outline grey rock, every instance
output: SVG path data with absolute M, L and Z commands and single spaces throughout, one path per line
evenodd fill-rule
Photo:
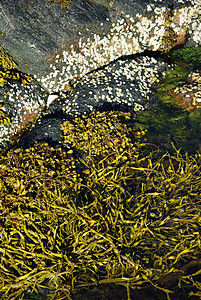
M 75 82 L 89 72 L 100 67 L 105 65 L 123 55 L 128 55 L 144 51 L 145 49 L 154 50 L 160 49 L 166 26 L 165 22 L 170 9 L 173 15 L 178 15 L 179 20 L 172 20 L 174 29 L 177 34 L 186 27 L 191 25 L 195 13 L 199 14 L 197 5 L 193 5 L 195 0 L 181 1 L 130 0 L 124 1 L 117 0 L 111 1 L 91 0 L 74 0 L 65 8 L 61 9 L 59 4 L 50 5 L 48 0 L 33 0 L 29 1 L 23 0 L 5 0 L 0 5 L 0 29 L 5 33 L 5 37 L 2 37 L 0 43 L 16 61 L 21 71 L 34 75 L 49 92 L 58 91 L 65 88 L 66 85 L 70 80 Z M 198 21 L 193 26 L 194 30 L 199 25 Z M 201 41 L 196 39 L 195 44 Z
M 44 108 L 46 103 L 47 96 L 47 92 L 39 85 L 37 81 L 33 80 L 30 84 L 24 85 L 18 81 L 10 80 L 7 84 L 0 88 L 0 96 L 1 110 L 6 113 L 10 120 L 10 126 L 5 124 L 0 127 L 0 144 L 5 145 L 18 136 L 25 130 L 27 130 L 32 124 L 34 120 L 38 118 L 41 112 Z
M 153 83 L 158 81 L 161 73 L 165 68 L 167 64 L 156 60 L 155 58 L 146 56 L 135 56 L 129 59 L 119 60 L 110 64 L 104 68 L 93 72 L 84 77 L 76 86 L 70 95 L 62 92 L 58 94 L 58 98 L 48 107 L 31 131 L 21 139 L 17 146 L 29 147 L 33 146 L 34 142 L 47 142 L 54 147 L 58 147 L 62 145 L 62 137 L 61 124 L 65 119 L 74 118 L 90 112 L 95 109 L 100 110 L 118 110 L 131 112 L 134 118 L 141 111 L 149 107 L 150 108 L 154 103 L 154 92 L 152 87 Z
M 137 83 L 138 88 L 125 77 L 124 71 L 114 70 L 112 65 L 106 66 L 120 57 L 130 55 L 148 50 L 163 50 L 163 42 L 167 27 L 171 25 L 176 35 L 185 41 L 186 31 L 190 29 L 190 37 L 195 45 L 201 44 L 199 30 L 200 7 L 199 0 L 179 1 L 132 0 L 124 1 L 116 0 L 112 1 L 106 0 L 74 0 L 65 8 L 61 9 L 59 4 L 50 5 L 48 0 L 5 0 L 0 3 L 0 27 L 4 35 L 0 39 L 0 43 L 13 57 L 21 71 L 31 74 L 35 77 L 34 87 L 26 88 L 16 82 L 10 82 L 2 91 L 2 95 L 6 89 L 10 91 L 8 98 L 2 97 L 3 109 L 11 118 L 11 126 L 0 126 L 0 143 L 7 141 L 12 137 L 18 135 L 34 118 L 45 108 L 49 94 L 57 93 L 61 95 L 57 102 L 57 111 L 60 102 L 61 111 L 68 115 L 76 115 L 100 106 L 106 102 L 131 106 L 140 105 L 144 108 L 150 93 L 144 95 L 139 88 L 145 82 Z M 72 95 L 67 96 L 70 84 L 75 88 Z M 166 20 L 171 13 L 171 20 L 167 26 Z M 115 78 L 114 72 L 119 73 L 118 78 Z M 94 84 L 100 81 L 99 88 Z M 127 73 L 132 77 L 132 70 Z M 128 63 L 124 63 L 125 71 Z M 149 72 L 148 68 L 142 72 Z M 116 66 L 123 64 L 119 62 Z M 116 89 L 119 84 L 119 91 Z M 22 107 L 26 108 L 25 113 Z M 127 83 L 123 87 L 123 82 Z M 55 108 L 51 104 L 51 109 Z

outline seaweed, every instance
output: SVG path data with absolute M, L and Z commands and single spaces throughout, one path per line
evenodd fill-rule
M 179 49 L 175 49 L 170 52 L 169 54 L 171 59 L 175 61 L 181 61 L 188 64 L 193 64 L 200 65 L 201 63 L 201 47 L 199 46 L 197 47 L 188 47 Z
M 50 0 L 49 3 L 49 4 L 53 4 L 60 3 L 60 7 L 62 8 L 66 8 L 71 2 L 73 0 Z M 92 1 L 94 0 L 89 0 Z
M 50 0 L 49 3 L 52 4 L 60 3 L 60 7 L 63 8 L 67 7 L 68 4 L 71 3 L 72 0 Z
M 165 293 L 169 299 L 177 287 L 192 287 L 192 294 L 200 294 L 201 288 L 199 279 L 200 269 L 200 232 L 201 204 L 200 200 L 201 176 L 201 153 L 191 156 L 187 154 L 183 155 L 173 146 L 174 154 L 167 153 L 161 156 L 150 150 L 148 154 L 144 142 L 135 138 L 140 135 L 144 138 L 144 132 L 134 132 L 130 122 L 130 115 L 119 112 L 93 112 L 89 115 L 63 124 L 64 142 L 68 144 L 67 150 L 55 149 L 45 144 L 36 143 L 33 148 L 10 150 L 0 158 L 0 225 L 1 229 L 0 252 L 0 287 L 1 299 L 30 299 L 32 295 L 46 291 L 47 299 L 71 299 L 72 295 L 82 289 L 91 286 L 113 284 L 124 286 L 129 300 L 133 289 L 142 289 L 149 285 Z M 74 154 L 81 149 L 85 155 L 78 156 Z M 80 162 L 83 168 L 81 172 L 78 167 Z M 101 135 L 105 132 L 105 140 Z
M 0 106 L 0 126 L 5 125 L 9 126 L 10 124 L 10 119 L 8 115 L 2 110 L 1 109 L 1 104 Z
M 80 150 L 87 156 L 87 160 L 92 157 L 97 164 L 107 165 L 107 162 L 111 162 L 113 160 L 123 160 L 125 161 L 137 155 L 137 148 L 138 143 L 137 139 L 137 135 L 129 125 L 129 121 L 131 118 L 131 114 L 118 111 L 102 112 L 93 110 L 89 115 L 85 115 L 81 118 L 76 118 L 72 121 L 66 121 L 61 126 L 64 133 L 64 142 L 76 152 Z
M 163 34 L 162 40 L 162 44 L 161 46 L 164 53 L 168 53 L 175 45 L 177 40 L 177 36 L 174 30 L 171 26 L 166 26 L 165 29 L 164 36 Z
M 9 55 L 8 54 L 1 45 L 0 47 L 0 64 L 3 69 L 14 69 L 18 66 L 17 65 L 14 61 L 12 57 Z

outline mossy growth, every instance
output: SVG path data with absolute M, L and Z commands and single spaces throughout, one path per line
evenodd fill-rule
M 187 151 L 191 153 L 195 153 L 196 151 L 201 150 L 201 110 L 197 109 L 189 113 L 181 111 L 174 111 L 166 109 L 159 107 L 155 107 L 157 108 L 143 112 L 137 117 L 135 125 L 135 130 L 147 130 L 146 136 L 148 141 L 160 147 L 161 151 L 172 151 L 171 142 L 173 142 L 177 148 L 182 147 L 182 151 Z
M 162 105 L 169 108 L 174 108 L 176 109 L 181 108 L 181 104 L 173 98 L 168 94 L 168 91 L 175 88 L 176 87 L 184 84 L 187 77 L 190 71 L 189 66 L 184 64 L 172 64 L 164 73 L 163 71 L 163 76 L 161 81 L 157 88 L 157 92 L 156 94 L 157 98 L 161 105 Z
M 129 123 L 129 115 L 117 112 L 105 113 L 92 112 L 88 117 L 80 118 L 64 124 L 64 139 L 69 145 L 68 153 L 51 147 L 46 144 L 36 144 L 30 149 L 11 150 L 0 158 L 0 223 L 1 229 L 0 254 L 0 291 L 1 299 L 30 299 L 35 294 L 46 289 L 47 299 L 71 299 L 71 295 L 82 288 L 92 285 L 113 283 L 124 286 L 129 300 L 133 289 L 140 289 L 147 285 L 151 285 L 165 293 L 169 299 L 177 286 L 184 288 L 190 286 L 195 287 L 194 293 L 200 295 L 199 271 L 200 264 L 195 265 L 195 261 L 200 261 L 200 231 L 201 205 L 200 201 L 201 173 L 201 154 L 183 156 L 174 148 L 174 155 L 166 154 L 156 160 L 153 152 L 145 156 L 140 148 L 141 143 L 135 144 L 135 133 Z M 85 149 L 85 155 L 81 158 L 74 155 L 76 150 Z M 79 163 L 83 164 L 83 171 L 80 175 Z M 169 278 L 172 274 L 174 279 L 170 287 Z M 105 129 L 105 141 L 101 137 Z M 95 139 L 100 135 L 100 142 Z M 115 135 L 119 141 L 115 140 Z
M 169 54 L 170 58 L 175 61 L 182 61 L 185 63 L 189 64 L 193 64 L 200 65 L 201 63 L 201 48 L 199 45 L 198 47 L 194 47 L 186 48 L 176 49 L 172 50 Z
M 179 102 L 168 94 L 168 92 L 184 85 L 187 84 L 186 79 L 192 69 L 192 65 L 188 65 L 182 62 L 174 63 L 163 72 L 161 80 L 156 88 L 157 107 L 153 109 L 144 111 L 137 116 L 135 126 L 135 130 L 139 129 L 148 131 L 148 140 L 158 145 L 162 148 L 168 149 L 170 152 L 172 142 L 178 147 L 182 147 L 185 151 L 194 152 L 200 149 L 201 146 L 200 141 L 201 136 L 200 134 L 201 110 L 199 109 L 190 112 L 184 111 L 184 105 L 182 101 Z

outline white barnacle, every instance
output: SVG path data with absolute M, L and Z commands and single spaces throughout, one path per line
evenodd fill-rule
M 152 9 L 151 5 L 147 5 L 147 10 L 149 13 Z
M 47 101 L 46 105 L 48 109 L 49 106 L 54 100 L 58 98 L 58 95 L 51 94 L 53 95 L 49 95 Z

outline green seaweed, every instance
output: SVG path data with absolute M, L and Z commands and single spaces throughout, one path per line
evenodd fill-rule
M 156 96 L 161 105 L 162 105 L 169 108 L 174 108 L 176 109 L 181 108 L 181 104 L 169 95 L 168 92 L 170 90 L 185 83 L 185 79 L 186 79 L 190 71 L 188 66 L 184 64 L 175 64 L 170 66 L 164 73 L 163 71 L 163 75 L 162 79 L 157 88 Z
M 193 47 L 177 49 L 172 50 L 169 54 L 170 58 L 175 61 L 181 61 L 188 64 L 194 64 L 198 65 L 201 64 L 201 47 L 199 46 L 197 47 Z
M 172 151 L 171 142 L 173 142 L 178 148 L 182 147 L 182 151 L 187 151 L 191 153 L 195 153 L 198 149 L 200 152 L 201 146 L 200 140 L 201 138 L 201 130 L 200 126 L 201 122 L 201 113 L 200 109 L 195 110 L 189 113 L 188 112 L 176 111 L 167 110 L 160 107 L 153 108 L 155 109 L 144 111 L 137 117 L 135 125 L 135 130 L 147 130 L 146 138 L 147 138 L 149 142 L 159 146 L 162 151 Z

